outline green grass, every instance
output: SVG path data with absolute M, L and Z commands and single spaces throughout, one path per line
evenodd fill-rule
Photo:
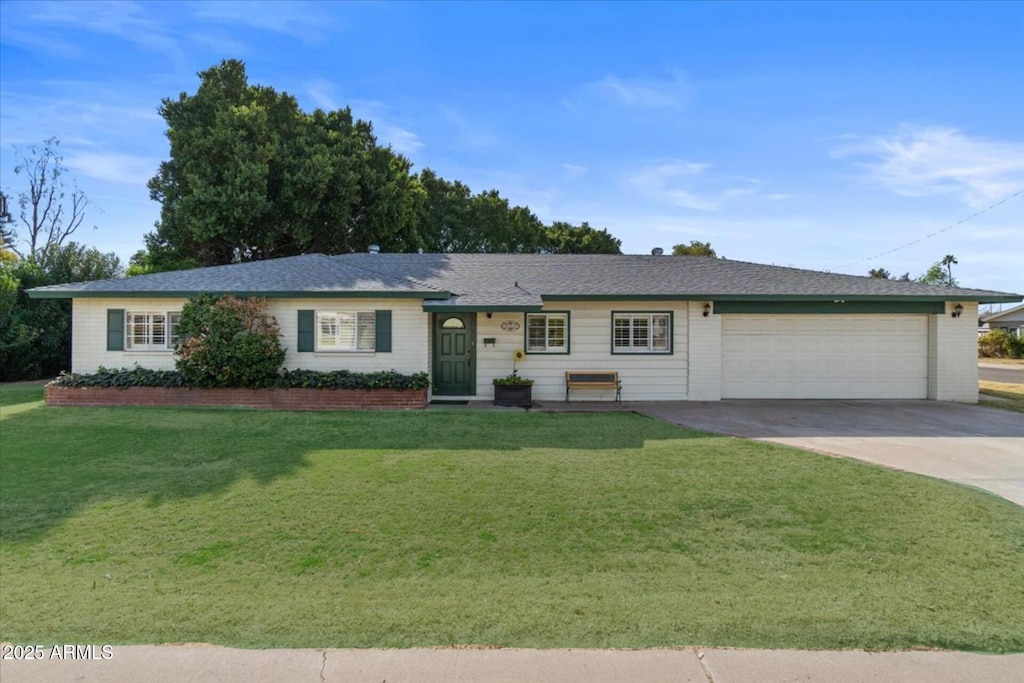
M 981 396 L 979 403 L 986 406 L 999 408 L 1024 413 L 1024 384 L 1020 384 L 979 381 L 979 392 Z M 985 395 L 993 397 L 999 400 L 984 400 Z
M 919 646 L 999 652 L 1024 650 L 1024 510 L 992 495 L 930 479 L 768 444 L 700 434 L 632 414 L 555 415 L 519 412 L 291 413 L 237 410 L 31 408 L 0 422 L 0 640 L 18 643 L 97 642 L 107 643 L 206 642 L 245 647 L 397 647 L 469 644 L 528 647 L 640 647 L 689 645 L 786 648 L 903 648 Z

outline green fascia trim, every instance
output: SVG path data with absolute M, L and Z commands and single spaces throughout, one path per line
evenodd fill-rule
M 475 305 L 469 306 L 447 305 L 424 303 L 422 307 L 423 311 L 428 312 L 526 312 L 542 312 L 542 305 L 515 306 L 504 305 L 500 306 L 481 306 Z
M 542 299 L 546 302 L 565 301 L 677 301 L 700 300 L 710 300 L 711 297 L 687 295 L 645 294 L 631 294 L 629 295 L 542 295 Z
M 378 292 L 362 291 L 270 291 L 227 291 L 223 290 L 197 291 L 127 291 L 121 292 L 99 291 L 74 291 L 60 290 L 46 291 L 26 290 L 29 298 L 90 298 L 113 299 L 162 298 L 193 298 L 201 294 L 223 295 L 228 294 L 238 297 L 260 297 L 270 299 L 282 299 L 286 298 L 309 299 L 395 298 L 402 299 L 448 299 L 451 293 L 430 291 L 407 291 L 403 292 L 387 291 Z
M 715 300 L 713 308 L 715 314 L 941 314 L 945 312 L 945 301 L 926 301 L 920 302 L 902 301 L 741 301 Z
M 661 294 L 598 295 L 542 295 L 543 301 L 768 301 L 785 302 L 808 301 L 826 301 L 830 302 L 840 299 L 844 301 L 899 302 L 943 302 L 950 301 L 988 303 L 1011 303 L 1024 300 L 1024 295 L 1010 294 L 977 295 L 961 296 L 951 293 L 939 295 L 896 295 L 836 294 L 794 295 L 690 294 L 669 295 Z

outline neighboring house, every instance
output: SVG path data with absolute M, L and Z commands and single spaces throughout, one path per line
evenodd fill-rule
M 111 280 L 41 287 L 28 291 L 31 297 L 73 298 L 73 370 L 81 374 L 105 367 L 173 368 L 177 317 L 186 298 L 204 292 L 266 297 L 281 327 L 287 369 L 429 371 L 435 396 L 488 399 L 493 395 L 492 379 L 510 374 L 514 348 L 524 348 L 528 357 L 518 365 L 521 375 L 535 379 L 534 398 L 564 399 L 566 370 L 618 370 L 624 400 L 717 400 L 725 398 L 899 398 L 975 402 L 977 397 L 976 322 L 979 303 L 1016 302 L 1022 295 L 842 275 L 702 257 L 612 255 L 406 254 L 363 253 L 333 256 L 316 254 Z M 611 400 L 615 392 L 588 391 L 580 397 Z
M 1021 338 L 1024 338 L 1024 305 L 1020 305 L 1003 311 L 986 313 L 980 316 L 979 332 L 985 332 L 1002 329 Z

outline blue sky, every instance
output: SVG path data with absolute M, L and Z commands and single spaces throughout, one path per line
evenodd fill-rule
M 948 252 L 960 259 L 953 272 L 963 285 L 1024 293 L 1024 194 L 947 231 L 942 229 L 1024 189 L 1024 3 L 493 3 L 45 2 L 5 1 L 0 5 L 0 186 L 11 195 L 21 189 L 13 172 L 12 144 L 27 147 L 53 135 L 61 139 L 66 164 L 92 201 L 87 225 L 75 238 L 128 259 L 160 215 L 144 184 L 168 153 L 159 100 L 198 88 L 196 73 L 230 57 L 245 60 L 251 81 L 290 92 L 306 109 L 351 106 L 357 116 L 373 121 L 378 137 L 414 162 L 480 191 L 493 188 L 547 220 L 587 221 L 619 237 L 627 254 L 694 240 L 708 241 L 727 258 L 859 274 L 877 266 L 917 276 Z

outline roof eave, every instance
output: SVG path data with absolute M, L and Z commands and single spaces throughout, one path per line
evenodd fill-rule
M 451 294 L 447 292 L 429 291 L 325 291 L 321 290 L 309 291 L 298 290 L 280 291 L 199 290 L 123 291 L 53 290 L 36 288 L 25 291 L 30 298 L 47 299 L 86 298 L 117 299 L 150 298 L 192 298 L 201 294 L 224 295 L 232 295 L 238 297 L 260 297 L 270 299 L 299 298 L 329 298 L 333 299 L 350 298 L 448 299 Z
M 721 301 L 891 301 L 914 302 L 959 301 L 976 301 L 980 303 L 1009 303 L 1024 300 L 1024 295 L 998 293 L 984 294 L 906 295 L 866 294 L 717 294 L 710 293 L 701 294 L 644 294 L 612 295 L 542 295 L 543 301 Z

